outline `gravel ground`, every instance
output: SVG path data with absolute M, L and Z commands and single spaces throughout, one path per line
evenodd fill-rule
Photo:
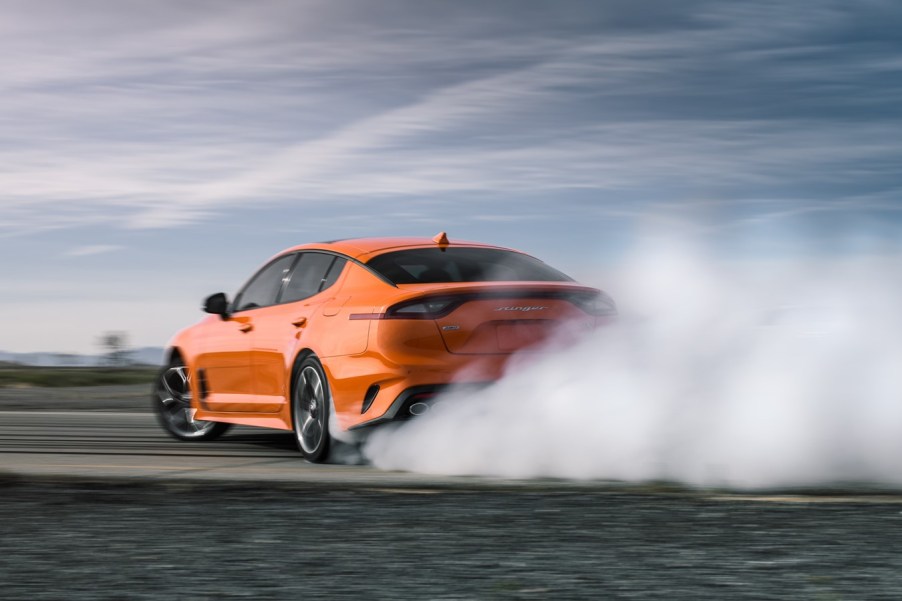
M 902 505 L 886 500 L 776 503 L 710 499 L 688 494 L 603 492 L 328 489 L 314 486 L 249 489 L 230 485 L 0 481 L 0 579 L 3 599 L 299 599 L 315 596 L 344 599 L 892 599 L 902 599 Z

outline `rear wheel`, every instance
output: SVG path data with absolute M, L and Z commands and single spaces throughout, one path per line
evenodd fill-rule
M 180 359 L 175 358 L 159 374 L 154 386 L 153 407 L 160 424 L 168 434 L 181 440 L 209 440 L 218 437 L 230 428 L 230 424 L 210 421 L 194 420 L 195 409 L 191 407 L 191 380 L 189 370 Z
M 306 460 L 316 463 L 325 461 L 328 456 L 331 439 L 329 432 L 329 422 L 331 402 L 331 395 L 327 379 L 320 363 L 316 357 L 311 355 L 304 359 L 298 369 L 292 392 L 292 413 L 293 427 L 298 447 Z

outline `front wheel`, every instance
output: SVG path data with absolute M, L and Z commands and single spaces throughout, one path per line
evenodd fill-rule
M 313 463 L 324 462 L 328 456 L 331 439 L 329 432 L 329 415 L 331 403 L 331 396 L 327 379 L 320 363 L 313 355 L 303 360 L 299 367 L 292 391 L 292 418 L 296 441 L 304 458 Z
M 155 382 L 152 400 L 154 410 L 160 424 L 167 433 L 180 440 L 209 440 L 218 437 L 230 428 L 230 424 L 210 421 L 194 420 L 195 409 L 190 405 L 192 396 L 189 369 L 177 358 L 160 372 Z

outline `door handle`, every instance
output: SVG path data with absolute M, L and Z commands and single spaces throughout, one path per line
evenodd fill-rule
M 245 333 L 250 332 L 253 328 L 252 324 L 248 323 L 239 326 L 240 331 Z
M 306 317 L 299 317 L 291 322 L 295 327 L 300 328 L 304 327 L 306 325 L 307 319 Z

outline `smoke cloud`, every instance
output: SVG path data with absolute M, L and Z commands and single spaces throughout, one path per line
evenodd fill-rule
M 506 377 L 486 390 L 464 396 L 447 395 L 430 413 L 396 427 L 374 432 L 364 447 L 364 455 L 378 468 L 439 474 L 526 478 L 608 479 L 628 482 L 661 481 L 745 489 L 851 483 L 902 485 L 902 320 L 900 312 L 902 260 L 899 256 L 762 262 L 720 261 L 692 246 L 670 242 L 645 245 L 598 285 L 616 298 L 622 314 L 617 322 L 565 344 L 559 341 L 541 353 L 524 353 L 513 362 Z

